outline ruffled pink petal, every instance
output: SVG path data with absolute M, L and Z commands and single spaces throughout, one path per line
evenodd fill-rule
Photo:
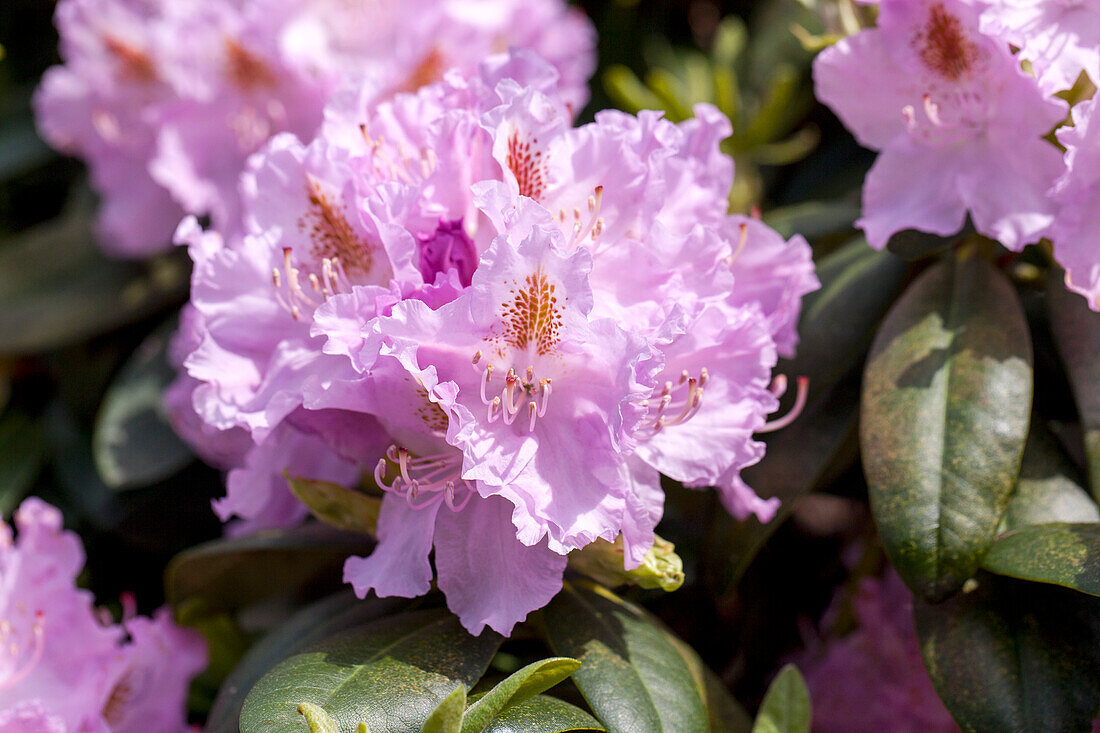
M 528 547 L 516 540 L 511 520 L 511 505 L 502 498 L 493 497 L 486 499 L 473 499 L 461 512 L 442 511 L 437 521 L 435 544 L 439 586 L 446 596 L 448 606 L 471 634 L 479 635 L 486 626 L 504 635 L 510 635 L 515 624 L 525 619 L 530 612 L 544 606 L 561 590 L 566 558 L 543 545 Z

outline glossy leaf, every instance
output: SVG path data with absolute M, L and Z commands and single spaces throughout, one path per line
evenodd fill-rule
M 421 728 L 421 733 L 460 733 L 463 726 L 467 699 L 465 687 L 460 685 L 450 694 L 444 698 L 430 714 Z
M 713 732 L 722 730 L 726 733 L 746 733 L 751 730 L 752 720 L 715 674 L 711 671 L 688 644 L 666 629 L 666 637 L 681 656 L 692 674 L 696 687 L 702 698 L 707 711 L 709 731 Z
M 1001 274 L 977 258 L 939 263 L 923 274 L 896 303 L 878 332 L 866 367 L 860 421 L 862 456 L 876 523 L 891 561 L 910 588 L 927 600 L 938 601 L 957 591 L 974 572 L 996 533 L 1017 478 L 1028 429 L 1032 389 L 1031 346 L 1027 326 L 1014 290 Z
M 939 695 L 963 731 L 1089 731 L 1100 706 L 1100 606 L 1100 599 L 1056 586 L 1026 582 L 983 573 L 977 577 L 977 588 L 935 605 L 915 603 L 916 626 L 925 662 Z
M 0 419 L 0 517 L 8 519 L 30 489 L 38 475 L 46 455 L 47 443 L 41 428 L 25 414 L 15 411 L 7 411 Z
M 1085 299 L 1075 293 L 1067 291 L 1061 277 L 1052 276 L 1047 293 L 1052 333 L 1070 380 L 1082 425 L 1089 471 L 1089 483 L 1094 497 L 1100 500 L 1100 313 L 1090 310 Z
M 537 695 L 520 703 L 507 707 L 484 729 L 484 733 L 565 733 L 571 731 L 606 731 L 595 718 L 576 706 L 556 698 L 545 695 Z
M 44 351 L 90 338 L 112 329 L 138 320 L 185 298 L 188 287 L 188 264 L 182 252 L 174 252 L 142 262 L 108 259 L 99 252 L 91 230 L 91 205 L 82 203 L 73 206 L 59 218 L 39 225 L 21 234 L 0 249 L 0 354 L 14 355 Z
M 1029 525 L 1056 522 L 1100 522 L 1100 510 L 1083 487 L 1077 466 L 1070 460 L 1056 439 L 1043 427 L 1034 423 L 1026 445 L 1018 481 L 1002 522 L 1001 531 L 1016 529 Z
M 691 671 L 658 622 L 640 609 L 599 586 L 583 583 L 567 583 L 564 589 L 543 611 L 549 642 L 555 653 L 581 660 L 582 665 L 571 677 L 599 720 L 613 733 L 688 733 L 707 730 L 707 712 Z
M 810 697 L 804 680 L 795 665 L 788 664 L 782 668 L 772 682 L 762 702 L 760 710 L 752 729 L 752 733 L 809 733 L 811 720 Z
M 518 704 L 531 697 L 547 690 L 570 676 L 582 664 L 576 660 L 568 658 L 549 658 L 532 663 L 517 671 L 495 686 L 470 707 L 462 721 L 461 733 L 479 733 L 501 711 L 512 705 Z
M 376 535 L 378 518 L 381 506 L 381 499 L 334 483 L 285 475 L 289 488 L 310 510 L 315 517 L 326 524 L 348 531 Z
M 418 730 L 439 703 L 461 685 L 470 687 L 481 677 L 500 644 L 501 637 L 489 631 L 476 638 L 468 634 L 455 617 L 445 610 L 412 611 L 384 618 L 334 636 L 309 650 L 290 656 L 266 674 L 249 693 L 243 705 L 240 721 L 241 733 L 279 733 L 302 730 L 296 706 L 304 702 L 315 704 L 329 714 L 344 733 L 353 733 L 362 721 L 374 733 Z
M 240 712 L 245 698 L 254 686 L 266 673 L 280 662 L 294 654 L 317 644 L 343 631 L 360 626 L 397 611 L 409 604 L 408 599 L 394 598 L 379 599 L 375 598 L 357 599 L 349 589 L 314 603 L 299 611 L 253 645 L 223 682 L 208 716 L 205 728 L 206 733 L 238 733 Z
M 338 585 L 343 564 L 348 555 L 365 553 L 370 547 L 361 536 L 344 533 L 323 525 L 311 524 L 284 530 L 269 530 L 241 537 L 217 539 L 189 549 L 173 558 L 166 571 L 166 590 L 169 603 L 176 604 L 191 597 L 202 597 L 221 608 L 233 608 L 283 592 L 290 592 L 325 580 Z
M 146 486 L 173 475 L 193 460 L 192 453 L 171 427 L 163 399 L 164 391 L 177 374 L 167 361 L 167 347 L 177 323 L 174 317 L 144 341 L 123 368 L 104 396 L 93 432 L 93 454 L 100 476 L 108 487 L 119 489 Z
M 983 560 L 982 567 L 988 571 L 1021 579 L 1058 585 L 1100 597 L 1100 523 L 1052 523 L 1029 526 L 1010 531 L 996 540 Z

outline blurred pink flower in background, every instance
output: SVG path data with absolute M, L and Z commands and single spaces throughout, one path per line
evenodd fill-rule
M 186 730 L 185 701 L 191 678 L 206 667 L 206 647 L 199 634 L 176 627 L 167 608 L 157 611 L 152 618 L 136 616 L 127 610 L 120 625 L 103 621 L 90 592 L 76 588 L 75 581 L 85 561 L 79 537 L 62 529 L 61 512 L 34 497 L 23 502 L 14 517 L 16 537 L 8 524 L 0 525 L 0 622 L 0 731 L 15 733 L 46 731 L 53 733 L 173 733 Z
M 863 730 L 885 733 L 908 733 L 912 731 L 954 733 L 958 728 L 936 694 L 922 660 L 913 621 L 911 594 L 897 574 L 889 567 L 882 578 L 862 578 L 851 602 L 857 628 L 842 638 L 814 642 L 798 661 L 811 695 L 813 710 L 813 731 L 821 733 L 846 733 Z M 835 619 L 844 600 L 839 593 L 825 619 Z
M 576 111 L 587 101 L 587 80 L 594 67 L 594 31 L 585 17 L 559 0 L 424 0 L 347 2 L 323 0 L 61 0 L 56 15 L 64 64 L 47 71 L 34 103 L 42 136 L 58 149 L 84 159 L 101 200 L 100 233 L 105 250 L 119 256 L 143 256 L 168 249 L 175 226 L 184 213 L 209 216 L 221 229 L 239 220 L 238 177 L 248 156 L 277 132 L 290 132 L 306 140 L 317 131 L 326 100 L 345 83 L 361 84 L 378 100 L 438 80 L 451 67 L 470 73 L 485 56 L 512 47 L 536 49 L 561 74 L 563 99 Z

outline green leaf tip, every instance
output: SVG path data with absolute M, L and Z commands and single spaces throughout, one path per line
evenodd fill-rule
M 479 733 L 503 710 L 519 704 L 549 689 L 567 678 L 582 665 L 580 661 L 567 657 L 556 657 L 538 661 L 527 665 L 499 683 L 470 707 L 462 722 L 461 733 Z
M 349 531 L 376 535 L 381 499 L 329 482 L 290 476 L 289 472 L 284 471 L 284 477 L 292 493 L 308 507 L 313 515 L 319 520 L 335 527 Z
M 809 693 L 802 675 L 794 665 L 788 664 L 782 668 L 770 685 L 752 729 L 752 733 L 809 733 L 810 729 L 811 713 Z
M 324 709 L 314 704 L 307 702 L 299 704 L 297 710 L 306 720 L 310 728 L 311 733 L 340 733 L 338 725 Z
M 421 728 L 421 733 L 460 733 L 464 728 L 463 724 L 467 698 L 467 690 L 464 685 L 460 685 L 443 699 L 431 713 Z
M 656 535 L 652 548 L 646 553 L 640 566 L 632 570 L 624 569 L 624 547 L 621 534 L 614 543 L 598 540 L 582 549 L 571 553 L 569 557 L 569 564 L 576 570 L 607 586 L 635 585 L 648 589 L 660 589 L 670 593 L 681 587 L 685 579 L 682 560 L 676 553 L 674 544 Z

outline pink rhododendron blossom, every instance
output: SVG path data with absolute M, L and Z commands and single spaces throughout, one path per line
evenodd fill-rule
M 62 0 L 56 14 L 64 65 L 48 70 L 35 101 L 41 133 L 53 146 L 88 162 L 93 183 L 104 201 L 99 228 L 106 250 L 121 256 L 140 256 L 165 249 L 182 214 L 209 215 L 222 230 L 241 219 L 237 181 L 248 157 L 276 133 L 288 132 L 307 139 L 317 131 L 327 99 L 350 79 L 360 83 L 374 102 L 439 80 L 450 68 L 471 74 L 484 57 L 511 47 L 535 49 L 559 71 L 564 101 L 577 111 L 587 102 L 587 80 L 594 67 L 594 32 L 586 17 L 560 0 L 412 0 L 364 4 L 328 0 Z
M 1061 100 L 1045 97 L 1034 78 L 1023 71 L 1005 39 L 981 33 L 977 8 L 962 0 L 883 0 L 877 26 L 843 40 L 821 53 L 814 63 L 817 97 L 832 108 L 862 145 L 881 151 L 864 184 L 862 226 L 872 247 L 883 247 L 893 233 L 912 228 L 947 236 L 961 230 L 968 212 L 978 231 L 1016 250 L 1041 238 L 1055 214 L 1047 191 L 1062 169 L 1057 149 L 1042 139 L 1065 116 L 1066 106 Z
M 842 638 L 813 645 L 799 662 L 810 691 L 813 709 L 813 730 L 822 733 L 844 733 L 855 730 L 873 730 L 885 733 L 904 733 L 911 731 L 954 733 L 958 728 L 936 694 L 922 660 L 912 616 L 912 595 L 892 569 L 882 578 L 863 578 L 852 602 L 858 628 Z M 836 617 L 838 597 L 828 615 Z
M 330 101 L 320 133 L 308 145 L 287 134 L 274 137 L 242 176 L 242 221 L 225 232 L 203 231 L 190 219 L 178 231 L 195 261 L 190 323 L 199 326 L 184 364 L 192 408 L 209 435 L 242 429 L 256 442 L 234 466 L 218 513 L 245 518 L 245 528 L 298 521 L 306 512 L 278 482 L 282 469 L 314 479 L 331 470 L 326 479 L 351 486 L 369 468 L 385 494 L 374 553 L 347 561 L 344 578 L 361 594 L 414 596 L 428 591 L 434 573 L 449 605 L 474 634 L 489 626 L 503 634 L 560 590 L 567 554 L 598 539 L 624 538 L 627 568 L 641 564 L 662 512 L 661 472 L 694 487 L 716 486 L 733 514 L 770 519 L 777 502 L 760 500 L 740 479 L 740 470 L 762 458 L 764 445 L 754 439 L 778 404 L 771 373 L 779 353 L 792 352 L 801 295 L 817 287 L 808 245 L 798 237 L 787 242 L 756 220 L 726 214 L 733 163 L 718 151 L 729 121 L 711 107 L 699 106 L 697 118 L 677 126 L 652 113 L 601 112 L 594 123 L 575 128 L 553 68 L 524 51 L 488 58 L 474 77 L 451 74 L 438 83 L 375 105 L 369 92 L 349 85 Z
M 1073 126 L 1059 130 L 1058 139 L 1067 149 L 1065 156 L 1067 169 L 1052 192 L 1059 209 L 1049 235 L 1054 245 L 1055 258 L 1066 270 L 1066 286 L 1085 296 L 1093 310 L 1100 310 L 1100 212 L 1100 117 L 1097 113 L 1097 101 L 1094 97 L 1073 107 Z
M 981 13 L 982 30 L 1002 37 L 1020 49 L 1018 57 L 1030 61 L 1044 90 L 1051 93 L 1071 88 L 1083 71 L 1095 83 L 1100 80 L 1100 6 L 1093 0 L 983 0 L 985 7 Z
M 195 260 L 191 304 L 185 322 L 190 353 L 179 359 L 187 371 L 169 393 L 185 437 L 204 455 L 226 453 L 220 465 L 230 469 L 227 498 L 216 505 L 220 516 L 244 519 L 234 531 L 246 531 L 300 521 L 306 511 L 287 491 L 282 472 L 348 484 L 359 474 L 356 458 L 374 461 L 389 443 L 373 418 L 360 416 L 356 430 L 358 448 L 341 449 L 347 432 L 329 429 L 340 414 L 320 404 L 342 380 L 360 380 L 336 343 L 310 333 L 315 311 L 329 298 L 351 298 L 356 319 L 388 313 L 396 302 L 411 297 L 435 307 L 455 298 L 474 269 L 479 248 L 486 246 L 493 233 L 472 204 L 471 182 L 498 169 L 489 154 L 488 133 L 477 124 L 480 113 L 500 100 L 487 85 L 506 73 L 546 89 L 556 88 L 557 73 L 544 62 L 519 52 L 486 62 L 481 76 L 468 83 L 457 74 L 415 95 L 403 94 L 374 108 L 352 90 L 336 96 L 326 114 L 324 134 L 306 146 L 289 134 L 277 135 L 242 177 L 243 219 L 226 238 L 216 231 L 202 231 L 194 219 L 185 220 L 176 234 Z M 241 430 L 257 445 L 239 449 Z M 314 397 L 309 411 L 300 410 L 309 395 Z M 180 402 L 190 399 L 191 411 Z
M 58 510 L 33 497 L 24 502 L 15 515 L 15 537 L 7 524 L 0 525 L 0 631 L 4 649 L 0 661 L 0 731 L 58 733 L 172 733 L 185 730 L 185 700 L 191 678 L 206 666 L 206 647 L 196 633 L 176 627 L 167 608 L 150 618 L 128 615 L 120 625 L 105 625 L 93 605 L 91 594 L 74 586 L 84 561 L 82 545 L 74 534 L 64 531 Z

